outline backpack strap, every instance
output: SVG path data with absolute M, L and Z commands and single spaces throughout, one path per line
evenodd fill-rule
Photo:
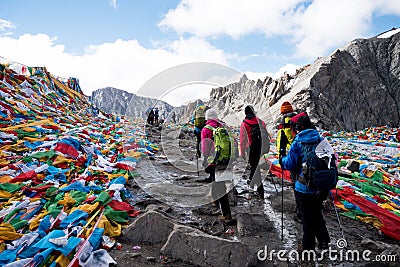
M 215 128 L 210 125 L 207 125 L 202 128 L 205 128 L 211 130 L 213 134 L 211 139 L 214 140 L 214 136 L 216 129 L 217 128 Z
M 290 112 L 292 113 L 284 114 L 283 116 L 281 120 L 281 121 L 277 127 L 278 131 L 280 129 L 285 129 L 292 128 L 293 125 L 292 124 L 290 119 L 296 115 L 296 113 L 294 112 Z M 289 118 L 288 122 L 286 122 L 286 119 Z
M 207 125 L 203 127 L 206 128 L 214 132 L 216 129 L 217 128 L 215 128 L 210 125 Z

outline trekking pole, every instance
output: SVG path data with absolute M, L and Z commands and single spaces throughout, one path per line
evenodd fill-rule
M 197 174 L 199 179 L 199 165 L 198 167 L 199 162 L 198 164 L 199 158 L 197 152 L 196 153 L 196 160 Z
M 334 207 L 335 212 L 338 222 L 341 232 L 342 236 L 342 237 L 345 241 L 343 229 L 341 223 L 337 209 L 334 202 L 333 196 L 331 190 L 329 193 L 332 203 Z
M 282 190 L 281 195 L 282 193 L 281 203 L 282 209 L 281 213 L 282 211 L 281 218 L 281 239 L 283 242 L 283 229 L 284 219 L 283 215 L 284 215 L 283 209 L 284 203 L 283 197 L 284 183 L 284 173 L 283 166 L 281 166 L 282 172 L 281 171 L 282 177 Z
M 197 145 L 197 137 L 195 131 L 193 131 L 194 135 L 193 134 L 193 139 L 195 146 L 196 161 L 196 165 L 198 178 L 200 178 L 199 173 L 199 167 L 198 165 L 199 157 Z
M 281 130 L 278 131 L 278 137 L 279 135 L 279 131 L 281 131 L 281 133 L 279 143 L 280 144 L 278 154 L 279 159 L 283 156 L 283 153 L 281 152 L 285 152 L 284 154 L 286 155 L 286 147 L 288 143 L 288 140 L 285 133 Z M 282 164 L 281 164 L 282 176 L 282 214 L 282 225 L 281 230 L 282 232 L 281 237 L 282 242 L 283 240 L 283 181 L 284 173 Z M 279 160 L 279 163 L 281 163 L 281 161 Z
M 273 176 L 271 179 L 275 189 L 275 190 L 278 195 L 278 190 L 275 182 L 273 178 Z M 264 158 L 264 159 L 267 165 L 268 165 L 268 163 L 265 157 Z M 268 169 L 267 176 L 268 176 L 269 171 Z
M 281 221 L 281 239 L 283 242 L 283 228 L 284 220 L 283 216 L 284 214 L 283 210 L 284 202 L 283 198 L 284 182 L 284 170 L 282 165 L 281 163 L 281 167 L 282 181 L 281 179 L 282 187 L 282 193 L 281 204 L 282 208 Z M 286 154 L 286 148 L 288 140 L 287 139 L 286 135 L 283 133 L 281 134 L 284 134 L 280 136 L 280 151 L 278 151 L 278 157 L 282 157 L 283 156 L 282 151 L 284 147 L 285 149 L 285 156 Z

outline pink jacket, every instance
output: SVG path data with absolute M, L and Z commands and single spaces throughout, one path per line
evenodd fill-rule
M 213 138 L 213 131 L 204 127 L 201 132 L 201 145 L 202 153 L 206 156 L 212 155 L 214 152 L 214 146 L 212 138 Z M 219 121 L 211 119 L 206 122 L 206 126 L 209 125 L 213 127 L 213 128 L 217 128 L 223 125 L 219 122 Z
M 254 125 L 258 123 L 259 118 L 258 117 L 254 117 L 251 119 L 245 119 L 242 123 L 240 129 L 240 154 L 241 156 L 245 155 L 245 152 L 248 147 L 252 144 L 251 135 L 251 127 L 253 127 L 249 125 Z M 262 127 L 266 128 L 265 122 L 263 120 L 262 123 Z

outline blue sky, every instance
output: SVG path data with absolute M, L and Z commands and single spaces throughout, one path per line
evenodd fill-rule
M 368 38 L 395 27 L 400 27 L 400 1 L 396 0 L 284 0 L 277 1 L 271 0 L 123 0 L 115 1 L 103 0 L 0 0 L 0 56 L 4 58 L 31 66 L 46 66 L 53 74 L 65 77 L 73 76 L 78 78 L 86 95 L 99 88 L 110 86 L 136 93 L 144 83 L 163 70 L 185 63 L 198 62 L 209 62 L 222 64 L 248 74 L 250 78 L 264 78 L 266 74 L 275 77 L 280 75 L 285 70 L 292 72 L 297 68 L 312 62 L 319 56 L 325 56 L 356 38 Z

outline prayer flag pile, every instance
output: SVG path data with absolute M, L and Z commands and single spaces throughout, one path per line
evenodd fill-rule
M 114 238 L 120 235 L 123 226 L 130 218 L 138 215 L 138 211 L 131 205 L 133 196 L 125 187 L 128 179 L 134 175 L 136 163 L 141 157 L 153 153 L 158 147 L 147 141 L 143 130 L 137 122 L 105 114 L 90 104 L 87 97 L 81 93 L 78 81 L 72 77 L 64 81 L 52 75 L 44 68 L 34 68 L 8 62 L 2 58 L 0 62 L 0 260 L 0 266 L 79 266 L 91 266 L 114 262 L 105 249 L 113 245 Z

